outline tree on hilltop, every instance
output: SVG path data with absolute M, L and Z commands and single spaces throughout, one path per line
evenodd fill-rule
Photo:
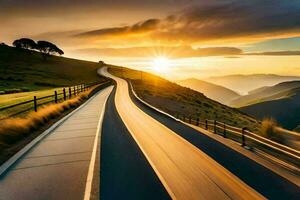
M 13 42 L 13 46 L 14 46 L 18 48 L 29 49 L 33 50 L 37 48 L 37 44 L 32 39 L 26 38 L 23 38 L 16 40 Z
M 37 44 L 37 49 L 44 55 L 56 55 L 54 54 L 63 55 L 64 53 L 64 52 L 54 44 L 50 42 L 46 41 L 38 41 Z

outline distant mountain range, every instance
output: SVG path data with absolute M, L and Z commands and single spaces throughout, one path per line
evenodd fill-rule
M 240 107 L 258 103 L 261 102 L 284 98 L 290 91 L 292 89 L 300 87 L 300 81 L 287 81 L 289 82 L 284 82 L 277 84 L 273 86 L 266 86 L 250 91 L 248 95 L 245 95 L 233 100 L 230 104 L 232 106 L 236 107 Z
M 176 81 L 177 84 L 187 87 L 202 93 L 209 98 L 210 98 L 223 104 L 228 105 L 233 100 L 240 97 L 240 95 L 236 92 L 227 88 L 215 84 L 200 80 L 192 78 L 188 79 Z
M 203 80 L 205 81 L 219 85 L 228 88 L 237 92 L 241 94 L 246 94 L 250 91 L 261 87 L 268 86 L 272 86 L 279 83 L 283 82 L 296 80 L 300 80 L 300 76 L 283 76 L 271 74 L 254 74 L 250 75 L 230 75 L 226 76 L 210 77 Z
M 290 130 L 294 130 L 300 132 L 300 80 L 287 81 L 278 83 L 272 86 L 263 86 L 249 91 L 248 94 L 243 96 L 232 90 L 222 86 L 205 81 L 192 78 L 190 79 L 176 81 L 177 84 L 187 87 L 200 92 L 212 99 L 219 102 L 233 107 L 237 107 L 242 111 L 260 120 L 270 117 L 276 119 L 281 126 Z M 231 83 L 240 79 L 242 83 L 235 83 L 238 85 L 246 84 L 248 80 L 250 85 L 248 89 L 252 87 L 250 84 L 254 79 L 259 80 L 260 84 L 266 83 L 270 84 L 279 80 L 294 79 L 300 78 L 296 76 L 261 75 L 251 75 L 251 79 L 247 76 L 233 75 L 232 78 Z M 230 83 L 230 76 L 227 76 L 226 80 Z M 268 77 L 267 80 L 262 80 L 262 77 Z M 245 77 L 244 82 L 241 77 Z
M 279 124 L 285 128 L 292 130 L 293 129 L 297 129 L 299 132 L 300 118 L 300 81 L 293 81 L 289 82 L 284 82 L 271 87 L 265 87 L 251 92 L 251 94 L 246 96 L 241 97 L 235 101 L 235 102 L 251 104 L 240 108 L 240 110 L 259 119 L 262 119 L 266 117 L 271 117 L 277 120 Z

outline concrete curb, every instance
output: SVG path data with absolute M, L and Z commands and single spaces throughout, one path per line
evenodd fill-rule
M 55 129 L 60 126 L 60 125 L 74 114 L 84 107 L 87 104 L 99 93 L 102 91 L 102 90 L 95 94 L 85 102 L 77 108 L 67 115 L 55 123 L 41 134 L 38 136 L 24 147 L 0 166 L 0 177 L 17 161 L 30 150 L 44 138 L 49 134 Z

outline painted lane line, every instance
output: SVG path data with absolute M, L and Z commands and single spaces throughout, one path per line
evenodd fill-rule
M 96 160 L 97 150 L 98 145 L 99 135 L 102 130 L 102 126 L 105 110 L 106 105 L 107 101 L 109 95 L 108 95 L 105 100 L 102 106 L 102 111 L 99 120 L 98 125 L 94 142 L 93 150 L 91 159 L 88 172 L 86 183 L 85 191 L 84 196 L 84 200 L 89 200 L 91 195 L 92 185 L 94 173 L 94 169 Z M 110 92 L 111 93 L 112 89 Z

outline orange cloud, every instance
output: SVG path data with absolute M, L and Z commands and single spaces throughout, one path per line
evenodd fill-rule
M 242 54 L 242 50 L 232 47 L 220 47 L 202 48 L 194 49 L 188 46 L 171 47 L 161 46 L 157 46 L 153 47 L 143 47 L 121 48 L 108 48 L 96 49 L 98 48 L 81 49 L 77 50 L 76 53 L 97 55 L 98 56 L 103 56 L 126 57 L 146 57 L 161 56 L 165 56 L 171 58 L 186 58 L 191 57 L 214 56 L 237 55 Z
M 141 39 L 152 41 L 160 41 L 164 43 L 171 43 L 192 45 L 206 42 L 223 41 L 255 41 L 264 39 L 277 38 L 281 36 L 294 35 L 300 35 L 300 24 L 298 20 L 300 17 L 300 4 L 295 0 L 291 0 L 287 2 L 279 1 L 262 1 L 258 0 L 248 1 L 234 1 L 228 1 L 200 4 L 196 7 L 189 9 L 183 11 L 162 19 L 150 19 L 128 26 L 116 27 L 100 29 L 81 33 L 76 35 L 76 37 L 83 38 L 95 38 L 99 41 L 116 37 L 120 37 L 124 40 L 132 38 Z

